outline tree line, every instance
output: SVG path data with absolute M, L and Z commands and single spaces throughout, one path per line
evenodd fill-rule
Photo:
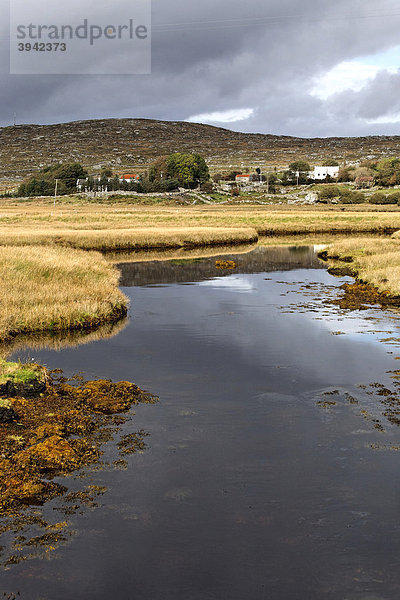
M 89 176 L 87 169 L 78 163 L 61 163 L 45 167 L 36 174 L 25 181 L 19 186 L 17 193 L 18 197 L 37 196 L 62 195 L 77 193 L 77 180 L 83 180 L 83 187 L 88 191 L 101 191 L 105 189 L 109 191 L 134 191 L 140 193 L 163 192 L 171 192 L 181 187 L 187 189 L 193 189 L 209 181 L 210 176 L 208 167 L 203 157 L 198 154 L 174 153 L 168 156 L 160 158 L 151 166 L 148 172 L 141 174 L 138 180 L 128 181 L 115 174 L 109 169 L 103 169 L 98 177 Z

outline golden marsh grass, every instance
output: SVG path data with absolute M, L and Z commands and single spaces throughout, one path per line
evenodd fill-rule
M 3 201 L 0 205 L 0 272 L 3 284 L 3 291 L 0 303 L 0 341 L 22 332 L 27 333 L 85 328 L 119 318 L 126 310 L 126 299 L 118 289 L 118 274 L 112 265 L 99 254 L 88 250 L 121 251 L 176 248 L 180 252 L 190 248 L 255 242 L 260 235 L 267 235 L 272 242 L 274 236 L 297 236 L 296 241 L 320 234 L 328 236 L 339 233 L 356 235 L 392 232 L 400 228 L 400 209 L 392 207 L 388 209 L 364 206 L 351 207 L 241 206 L 210 206 L 202 207 L 117 205 L 107 204 L 53 204 L 41 202 L 25 204 Z M 400 292 L 399 259 L 400 241 L 355 239 L 351 247 L 343 248 L 343 252 L 353 252 L 361 277 L 396 294 Z
M 13 247 L 5 246 L 0 248 L 0 275 L 2 283 L 2 293 L 0 299 L 0 341 L 22 332 L 27 333 L 51 330 L 83 329 L 98 325 L 105 321 L 116 320 L 126 313 L 127 299 L 118 289 L 119 274 L 117 270 L 98 253 L 61 248 L 31 246 L 27 247 Z
M 153 247 L 183 247 L 192 245 L 223 244 L 254 241 L 256 235 L 297 235 L 333 233 L 388 233 L 400 228 L 400 209 L 380 210 L 366 206 L 343 207 L 329 206 L 308 207 L 286 206 L 224 206 L 186 207 L 121 205 L 89 204 L 81 205 L 68 204 L 52 205 L 40 204 L 18 205 L 4 203 L 0 205 L 0 244 L 56 244 L 89 249 L 125 250 Z
M 356 272 L 359 279 L 378 288 L 379 292 L 388 292 L 394 296 L 400 295 L 400 239 L 392 238 L 382 239 L 361 238 L 353 240 L 351 239 L 342 240 L 335 242 L 330 248 L 328 253 L 330 257 L 338 257 L 340 261 L 347 260 L 351 260 L 350 268 Z
M 163 228 L 110 229 L 102 229 L 90 230 L 86 229 L 74 230 L 56 229 L 52 231 L 45 229 L 32 230 L 24 228 L 13 230 L 0 230 L 0 245 L 31 246 L 52 246 L 56 245 L 87 250 L 114 251 L 119 250 L 130 250 L 150 248 L 157 249 L 201 246 L 239 244 L 257 241 L 258 237 L 257 233 L 254 229 L 246 228 L 219 228 L 205 227 L 191 228 L 187 227 L 175 228 Z

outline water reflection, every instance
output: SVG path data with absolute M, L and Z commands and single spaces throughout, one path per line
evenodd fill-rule
M 128 252 L 116 252 L 118 253 L 109 252 L 105 253 L 104 257 L 111 262 L 116 264 L 136 262 L 165 261 L 179 259 L 193 259 L 214 257 L 223 254 L 234 254 L 236 255 L 248 253 L 256 248 L 257 244 L 238 244 L 232 245 L 191 248 L 184 248 L 161 250 L 139 250 Z M 313 245 L 311 241 L 307 246 Z
M 155 260 L 151 262 L 145 262 L 117 263 L 121 273 L 121 286 L 126 287 L 187 282 L 195 282 L 217 277 L 241 273 L 255 273 L 281 271 L 287 271 L 295 269 L 326 269 L 325 265 L 318 259 L 313 247 L 307 246 L 298 246 L 284 247 L 258 247 L 251 251 L 243 254 L 225 254 L 218 253 L 211 257 L 204 258 L 180 259 L 172 259 L 165 261 Z M 232 270 L 228 269 L 222 273 L 216 262 L 220 260 L 234 262 L 237 266 Z
M 11 340 L 6 342 L 0 342 L 0 356 L 5 358 L 11 354 L 25 349 L 27 354 L 33 350 L 37 351 L 45 349 L 59 350 L 63 348 L 75 348 L 81 345 L 89 344 L 99 340 L 112 338 L 120 333 L 129 323 L 129 318 L 125 318 L 116 323 L 107 323 L 100 326 L 95 329 L 87 330 L 81 330 L 62 332 L 57 331 L 44 333 L 30 334 L 22 334 L 17 336 Z

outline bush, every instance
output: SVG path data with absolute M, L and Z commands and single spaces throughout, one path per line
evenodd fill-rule
M 395 204 L 400 204 L 400 191 L 393 192 L 395 193 L 390 194 L 390 199 L 393 201 L 390 203 Z
M 335 198 L 340 196 L 340 188 L 336 185 L 326 184 L 323 188 L 319 190 L 319 199 L 322 200 L 326 200 Z
M 369 202 L 372 204 L 382 205 L 393 204 L 397 204 L 400 198 L 400 194 L 399 193 L 389 194 L 387 195 L 382 192 L 376 192 L 370 197 Z
M 351 192 L 350 197 L 352 205 L 353 204 L 360 204 L 365 202 L 365 197 L 363 193 L 358 191 L 353 191 L 355 192 Z
M 381 192 L 375 192 L 369 199 L 369 203 L 374 204 L 385 204 L 386 202 L 386 194 L 385 194 Z
M 365 202 L 365 198 L 363 194 L 360 192 L 356 192 L 358 191 L 353 192 L 349 190 L 343 190 L 345 191 L 341 192 L 340 198 L 340 202 L 343 204 L 360 204 Z
M 213 192 L 214 187 L 212 183 L 210 182 L 206 182 L 201 185 L 200 190 L 203 192 L 210 194 Z

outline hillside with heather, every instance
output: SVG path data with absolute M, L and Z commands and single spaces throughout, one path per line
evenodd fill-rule
M 273 135 L 241 133 L 202 124 L 141 119 L 107 119 L 75 122 L 51 125 L 17 125 L 0 129 L 0 182 L 17 181 L 33 173 L 42 167 L 57 162 L 79 162 L 94 173 L 106 165 L 118 172 L 128 171 L 142 172 L 156 157 L 174 152 L 198 152 L 206 158 L 212 172 L 233 167 L 260 167 L 264 169 L 275 166 L 283 167 L 297 158 L 303 158 L 315 164 L 330 158 L 348 162 L 397 154 L 400 144 L 400 136 L 381 136 L 350 138 L 316 138 L 310 139 Z

